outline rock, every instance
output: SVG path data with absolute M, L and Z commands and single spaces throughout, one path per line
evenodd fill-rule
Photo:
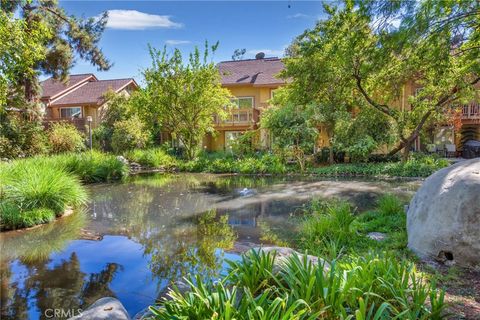
M 83 311 L 80 315 L 71 318 L 68 320 L 131 320 L 126 310 L 119 300 L 111 297 L 105 297 L 98 300 L 94 303 L 87 309 Z
M 388 236 L 384 233 L 378 232 L 371 232 L 367 234 L 367 237 L 373 240 L 378 241 L 382 241 L 386 239 L 387 237 Z
M 457 163 L 451 166 L 438 171 L 426 179 L 411 201 L 407 215 L 408 247 L 423 258 L 440 260 L 449 265 L 455 263 L 462 266 L 475 266 L 480 265 L 480 158 Z
M 324 270 L 330 270 L 330 265 L 326 261 L 321 258 L 315 256 L 309 255 L 305 255 L 294 250 L 294 249 L 287 247 L 281 247 L 274 246 L 270 247 L 261 247 L 253 248 L 255 251 L 268 253 L 269 252 L 276 252 L 276 255 L 274 263 L 274 272 L 278 271 L 283 263 L 290 257 L 295 254 L 298 256 L 301 261 L 306 257 L 308 261 L 314 265 L 323 265 Z
M 175 287 L 177 288 L 179 292 L 183 294 L 189 291 L 190 291 L 190 285 L 184 280 L 177 280 L 168 286 L 163 290 L 161 292 L 158 297 L 159 300 L 163 299 L 168 300 L 170 300 L 169 292 Z

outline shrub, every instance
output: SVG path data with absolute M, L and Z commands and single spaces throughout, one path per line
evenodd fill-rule
M 48 132 L 48 139 L 50 150 L 50 152 L 55 154 L 69 152 L 78 152 L 84 150 L 85 146 L 84 138 L 80 132 L 71 124 L 66 123 L 53 123 Z
M 145 149 L 147 150 L 137 149 L 128 151 L 124 154 L 126 158 L 130 161 L 135 162 L 143 166 L 153 168 L 158 168 L 162 167 L 165 168 L 169 168 L 175 166 L 176 162 L 175 158 L 167 154 L 162 148 L 157 148 Z
M 47 162 L 77 176 L 86 183 L 101 182 L 120 179 L 128 175 L 129 169 L 128 165 L 119 160 L 116 156 L 109 154 L 96 151 L 91 151 L 78 154 L 67 154 L 43 159 Z
M 379 200 L 378 201 L 378 211 L 381 215 L 390 216 L 404 213 L 404 209 L 402 204 L 399 198 L 394 195 L 390 194 L 386 194 L 386 195 L 381 196 Z
M 316 254 L 325 255 L 329 253 L 338 253 L 352 241 L 355 241 L 355 235 L 351 229 L 351 225 L 355 218 L 348 202 L 333 201 L 323 203 L 315 202 L 305 210 L 307 215 L 301 225 L 300 230 L 301 237 L 300 241 L 303 248 Z M 333 245 L 336 250 L 331 250 Z M 333 255 L 332 259 L 337 257 Z
M 444 317 L 444 293 L 436 289 L 435 284 L 429 285 L 418 275 L 413 264 L 395 259 L 389 255 L 368 254 L 364 257 L 351 256 L 347 262 L 341 263 L 333 261 L 328 265 L 323 263 L 313 264 L 305 256 L 302 260 L 296 255 L 292 255 L 276 268 L 272 267 L 274 259 L 273 253 L 258 254 L 252 249 L 238 262 L 229 262 L 230 267 L 227 275 L 215 283 L 200 276 L 188 281 L 189 291 L 181 293 L 176 289 L 169 293 L 170 299 L 161 301 L 161 307 L 151 308 L 157 319 L 202 319 L 206 318 L 227 319 L 315 319 L 353 319 L 440 319 Z
M 117 153 L 138 148 L 144 148 L 149 140 L 149 136 L 142 122 L 138 117 L 134 116 L 126 120 L 119 121 L 114 124 L 114 126 L 111 145 L 113 150 Z
M 68 206 L 76 207 L 85 203 L 87 198 L 87 194 L 85 189 L 77 178 L 61 169 L 44 162 L 38 162 L 28 159 L 14 162 L 0 167 L 1 186 L 0 191 L 1 217 L 3 228 L 11 229 L 30 226 L 52 220 L 57 215 L 61 215 Z

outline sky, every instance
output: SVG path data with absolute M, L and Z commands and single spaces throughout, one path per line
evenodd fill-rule
M 276 56 L 281 57 L 284 50 L 296 36 L 302 33 L 305 29 L 313 27 L 322 14 L 322 4 L 316 1 L 305 1 L 286 0 L 282 1 L 107 1 L 60 1 L 60 5 L 70 14 L 81 17 L 95 17 L 105 11 L 109 11 L 109 20 L 99 45 L 107 57 L 114 65 L 109 71 L 101 72 L 86 62 L 78 59 L 70 73 L 94 73 L 99 79 L 122 78 L 134 77 L 140 85 L 142 81 L 141 72 L 151 64 L 148 52 L 148 44 L 160 49 L 167 45 L 167 51 L 171 51 L 177 46 L 185 55 L 192 51 L 196 45 L 202 49 L 206 39 L 212 44 L 219 40 L 220 45 L 213 58 L 215 62 L 230 60 L 235 49 L 245 48 L 247 52 L 243 58 L 253 58 L 257 52 L 262 51 L 269 57 Z

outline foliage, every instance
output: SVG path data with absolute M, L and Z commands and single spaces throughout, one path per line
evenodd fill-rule
M 231 148 L 232 146 L 232 152 L 240 157 L 252 155 L 256 150 L 256 138 L 258 134 L 258 130 L 250 130 L 245 132 L 238 137 L 232 141 Z
M 101 108 L 100 119 L 100 126 L 94 129 L 93 134 L 93 141 L 97 147 L 105 151 L 112 151 L 112 139 L 114 132 L 116 123 L 128 120 L 135 116 L 142 116 L 137 111 L 139 102 L 142 94 L 141 90 L 132 92 L 130 96 L 116 93 L 112 91 L 107 92 L 104 97 L 106 106 Z M 142 128 L 147 129 L 145 119 L 141 118 Z
M 176 290 L 169 292 L 170 300 L 162 300 L 159 307 L 151 307 L 156 319 L 190 318 L 247 319 L 315 319 L 319 317 L 329 319 L 371 319 L 384 319 L 388 318 L 405 319 L 440 319 L 444 317 L 444 293 L 437 290 L 434 284 L 426 284 L 418 275 L 413 264 L 396 260 L 387 255 L 368 254 L 364 257 L 353 256 L 345 263 L 333 261 L 329 265 L 322 263 L 314 264 L 305 257 L 301 259 L 296 255 L 291 256 L 277 268 L 273 268 L 274 254 L 252 250 L 238 262 L 231 262 L 228 274 L 218 282 L 214 283 L 198 276 L 189 281 L 190 290 L 184 294 Z
M 231 58 L 233 61 L 242 60 L 243 60 L 244 56 L 246 52 L 246 49 L 244 48 L 240 49 L 235 49 L 233 54 Z
M 172 168 L 177 164 L 177 160 L 173 157 L 168 154 L 161 148 L 152 148 L 144 150 L 138 149 L 128 151 L 124 154 L 127 160 L 133 162 L 137 163 L 143 166 L 153 168 Z
M 45 162 L 62 169 L 79 177 L 84 182 L 89 183 L 110 181 L 123 178 L 128 175 L 129 170 L 128 166 L 113 155 L 94 151 L 90 151 L 82 153 L 67 154 L 50 157 L 43 157 L 32 158 L 31 161 Z
M 196 172 L 227 173 L 257 174 L 274 173 L 285 173 L 287 170 L 285 165 L 279 157 L 268 153 L 264 153 L 253 156 L 249 156 L 237 159 L 237 158 L 230 154 L 220 153 L 214 153 L 216 154 L 204 155 L 192 161 L 180 162 L 178 164 L 179 171 Z
M 146 131 L 144 126 L 140 119 L 136 116 L 129 118 L 130 119 L 115 122 L 112 136 L 112 140 L 111 145 L 113 150 L 117 153 L 138 148 L 142 148 L 146 147 L 149 139 L 149 135 Z
M 24 114 L 13 111 L 8 111 L 0 109 L 0 158 L 5 158 L 9 159 L 26 157 L 47 152 L 47 139 L 42 125 L 36 121 L 30 121 Z
M 261 126 L 269 130 L 273 138 L 274 147 L 287 153 L 286 156 L 295 158 L 302 172 L 306 169 L 306 155 L 313 153 L 313 147 L 316 143 L 318 132 L 316 127 L 316 123 L 312 121 L 313 113 L 311 106 L 301 107 L 290 103 L 283 106 L 269 108 L 262 116 Z
M 349 243 L 356 240 L 356 236 L 351 229 L 351 225 L 355 218 L 348 202 L 342 202 L 322 203 L 314 202 L 306 210 L 307 214 L 300 228 L 300 233 L 301 237 L 300 242 L 302 247 L 310 252 L 320 256 L 327 256 L 328 251 L 324 248 L 342 248 L 347 247 Z M 337 258 L 333 255 L 332 259 Z M 333 250 L 337 253 L 337 250 Z
M 72 124 L 66 123 L 54 123 L 51 127 L 48 132 L 48 139 L 50 152 L 55 154 L 67 152 L 79 152 L 85 149 L 85 142 L 84 138 L 80 132 Z
M 145 94 L 146 100 L 141 113 L 148 115 L 152 118 L 157 118 L 174 139 L 178 139 L 184 148 L 186 157 L 190 160 L 194 159 L 198 152 L 203 138 L 206 134 L 213 131 L 213 114 L 221 118 L 226 117 L 226 107 L 231 105 L 229 91 L 221 86 L 218 71 L 214 63 L 208 60 L 210 53 L 214 53 L 218 44 L 211 47 L 206 43 L 202 58 L 198 47 L 191 53 L 185 65 L 180 49 L 175 49 L 172 56 L 167 55 L 166 47 L 161 51 L 150 46 L 150 53 L 152 61 L 152 66 L 144 71 L 146 85 Z
M 403 177 L 427 177 L 436 171 L 449 165 L 448 161 L 444 159 L 436 159 L 432 157 L 426 157 L 422 159 L 415 159 L 413 158 L 405 162 L 370 163 L 354 164 L 339 164 L 322 167 L 314 168 L 310 170 L 313 173 L 328 176 L 380 176 Z
M 57 215 L 62 215 L 68 206 L 76 207 L 86 202 L 87 196 L 86 190 L 80 183 L 79 179 L 59 168 L 45 163 L 28 160 L 23 160 L 0 166 L 0 174 L 1 180 L 0 193 L 2 228 L 11 229 L 22 227 L 26 227 L 50 221 Z
M 381 113 L 390 120 L 400 143 L 391 150 L 392 154 L 404 149 L 404 160 L 408 159 L 408 152 L 411 145 L 431 118 L 444 113 L 452 102 L 462 103 L 473 97 L 474 85 L 480 81 L 478 60 L 479 52 L 478 3 L 433 1 L 425 1 L 419 4 L 413 2 L 371 1 L 358 2 L 347 0 L 342 3 L 324 6 L 327 17 L 319 21 L 313 29 L 306 31 L 294 41 L 289 49 L 290 57 L 286 62 L 287 70 L 285 75 L 292 78 L 292 83 L 304 86 L 317 100 L 342 101 L 361 109 L 373 109 Z M 399 97 L 408 97 L 406 108 L 398 108 Z M 407 92 L 405 84 L 413 84 L 413 89 L 422 88 L 417 93 Z

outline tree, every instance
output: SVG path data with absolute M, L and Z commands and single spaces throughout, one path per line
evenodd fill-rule
M 408 157 L 410 147 L 430 118 L 437 114 L 445 113 L 453 102 L 461 102 L 471 98 L 474 90 L 474 85 L 480 81 L 479 27 L 480 3 L 463 1 L 454 2 L 436 1 L 413 2 L 389 1 L 366 1 L 356 5 L 354 1 L 348 0 L 338 7 L 324 5 L 328 17 L 296 39 L 288 51 L 292 59 L 305 60 L 314 59 L 323 63 L 311 64 L 311 71 L 303 75 L 295 75 L 309 91 L 312 86 L 317 90 L 319 98 L 328 98 L 331 94 L 339 100 L 354 101 L 357 108 L 372 108 L 384 114 L 391 121 L 399 140 L 398 145 L 389 152 L 393 154 L 404 149 L 404 160 Z M 423 89 L 416 95 L 409 98 L 409 107 L 402 110 L 397 103 L 402 94 L 405 84 L 410 81 Z
M 243 59 L 246 52 L 246 49 L 244 48 L 242 49 L 235 49 L 233 54 L 232 56 L 232 60 L 237 61 L 237 60 L 241 60 Z
M 24 66 L 26 61 L 31 60 L 27 69 L 15 74 L 14 85 L 22 88 L 25 101 L 32 102 L 36 99 L 38 92 L 38 74 L 41 73 L 65 80 L 71 67 L 75 63 L 75 53 L 82 59 L 90 62 L 100 70 L 108 70 L 111 65 L 97 45 L 105 27 L 108 17 L 106 12 L 99 18 L 81 19 L 68 14 L 58 5 L 57 1 L 47 0 L 15 1 L 1 0 L 2 11 L 7 14 L 9 20 L 16 20 L 13 16 L 14 12 L 21 17 L 19 22 L 12 22 L 21 24 L 24 35 L 24 39 L 28 39 L 33 35 L 39 42 L 35 44 L 43 51 L 44 56 L 27 57 L 23 60 L 17 61 L 11 61 L 7 63 L 16 63 Z M 39 32 L 43 36 L 38 36 Z
M 281 106 L 275 106 L 266 110 L 261 119 L 261 126 L 269 130 L 273 138 L 274 147 L 287 152 L 287 156 L 293 156 L 297 162 L 302 172 L 306 169 L 306 155 L 313 153 L 313 149 L 318 136 L 318 132 L 314 118 L 314 110 L 313 106 L 299 106 L 289 103 Z
M 196 48 L 189 56 L 188 62 L 184 64 L 181 51 L 176 48 L 172 56 L 167 55 L 166 48 L 159 50 L 149 47 L 152 60 L 152 66 L 144 71 L 146 86 L 146 104 L 148 112 L 160 119 L 164 129 L 171 133 L 172 137 L 179 140 L 185 149 L 185 154 L 188 159 L 193 159 L 197 154 L 203 138 L 207 133 L 214 131 L 213 124 L 215 114 L 221 118 L 226 117 L 226 112 L 231 103 L 229 99 L 231 95 L 229 91 L 221 86 L 218 70 L 212 61 L 208 60 L 210 52 L 214 53 L 219 43 L 210 48 L 206 42 L 202 59 L 200 49 Z

